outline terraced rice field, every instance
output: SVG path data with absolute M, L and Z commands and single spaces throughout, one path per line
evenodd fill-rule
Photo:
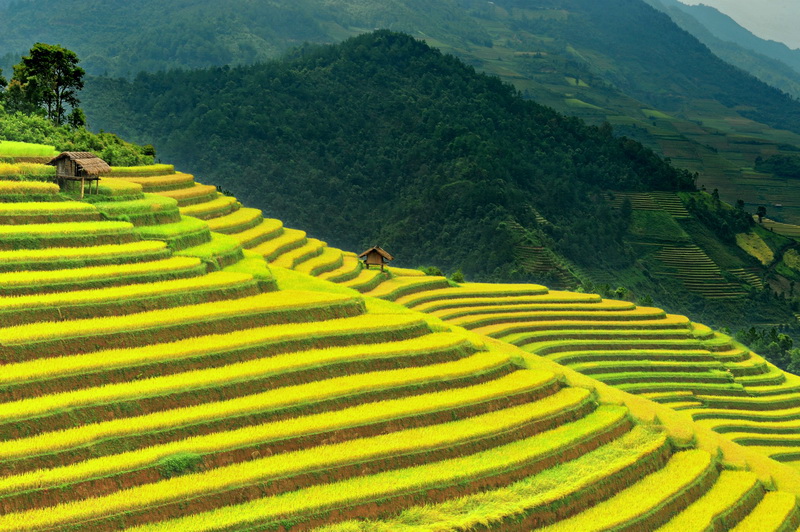
M 745 293 L 740 285 L 728 281 L 722 276 L 719 266 L 701 249 L 693 244 L 685 246 L 664 246 L 654 255 L 669 269 L 663 273 L 679 278 L 684 285 L 689 290 L 710 299 L 734 299 L 742 297 Z
M 350 530 L 533 529 L 594 530 L 599 528 L 790 530 L 800 525 L 800 473 L 761 454 L 762 440 L 752 449 L 731 443 L 715 423 L 726 418 L 712 412 L 748 412 L 755 403 L 791 410 L 793 381 L 729 339 L 681 317 L 588 294 L 552 291 L 540 285 L 451 285 L 446 279 L 404 269 L 366 270 L 355 257 L 261 215 L 179 174 L 153 172 L 120 181 L 104 179 L 98 197 L 78 207 L 48 188 L 18 192 L 49 196 L 7 213 L 38 218 L 0 224 L 0 530 L 188 530 L 299 529 Z M 680 398 L 700 422 L 668 407 Z M 756 432 L 737 425 L 731 431 L 745 439 Z M 662 405 L 618 390 L 656 397 Z M 4 244 L 24 237 L 25 246 Z

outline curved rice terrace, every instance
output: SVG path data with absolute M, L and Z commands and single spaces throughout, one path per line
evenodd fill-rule
M 182 174 L 163 167 L 119 170 L 83 202 L 70 201 L 54 186 L 33 182 L 0 183 L 0 530 L 174 530 L 321 529 L 330 531 L 483 529 L 794 530 L 800 525 L 800 473 L 767 457 L 793 462 L 800 382 L 723 336 L 682 317 L 592 295 L 548 290 L 538 285 L 452 285 L 446 279 L 399 268 L 365 269 L 355 254 L 334 249 Z

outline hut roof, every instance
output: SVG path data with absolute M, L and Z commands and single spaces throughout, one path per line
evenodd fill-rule
M 362 258 L 374 251 L 378 253 L 388 261 L 394 260 L 394 257 L 390 254 L 378 246 L 374 246 L 360 254 L 358 258 Z
M 59 160 L 67 158 L 73 161 L 89 175 L 97 175 L 109 173 L 111 170 L 110 166 L 104 161 L 91 152 L 63 152 L 48 162 L 47 164 L 55 166 Z

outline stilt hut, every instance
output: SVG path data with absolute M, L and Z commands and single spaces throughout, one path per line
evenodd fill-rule
M 100 176 L 111 172 L 110 166 L 104 161 L 92 153 L 88 152 L 63 152 L 48 162 L 49 165 L 56 166 L 56 179 L 59 186 L 63 189 L 68 181 L 81 181 L 81 198 L 84 198 L 85 183 L 89 180 L 89 193 L 92 193 L 92 183 L 95 183 L 95 194 L 99 189 L 99 182 Z
M 390 261 L 395 260 L 393 256 L 378 246 L 374 246 L 360 254 L 358 258 L 363 258 L 367 269 L 369 269 L 371 265 L 380 265 L 382 271 L 384 271 L 384 265 Z

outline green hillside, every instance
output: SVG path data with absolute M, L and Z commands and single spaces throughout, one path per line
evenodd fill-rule
M 353 253 L 345 253 L 221 194 L 167 165 L 115 169 L 84 202 L 46 181 L 27 181 L 14 174 L 0 181 L 0 352 L 3 361 L 0 442 L 0 529 L 187 530 L 253 529 L 394 530 L 463 528 L 581 530 L 606 528 L 792 530 L 800 524 L 800 475 L 792 465 L 795 443 L 779 434 L 791 423 L 796 381 L 723 335 L 660 310 L 532 285 L 456 284 L 409 269 L 366 269 Z M 592 349 L 606 372 L 559 365 L 554 354 Z M 764 418 L 751 409 L 755 403 L 781 409 Z M 495 340 L 506 323 L 524 335 Z M 624 361 L 619 352 L 639 357 L 639 368 Z M 663 405 L 613 386 L 661 400 Z M 719 424 L 733 415 L 740 423 Z M 668 403 L 666 393 L 684 402 Z
M 753 211 L 759 205 L 782 205 L 773 215 L 781 221 L 800 223 L 800 197 L 787 190 L 786 181 L 754 170 L 754 160 L 800 146 L 799 104 L 712 55 L 700 42 L 642 1 L 605 0 L 598 2 L 542 0 L 520 4 L 506 0 L 490 3 L 467 0 L 419 4 L 410 0 L 388 2 L 303 0 L 253 3 L 236 0 L 222 7 L 207 0 L 191 4 L 146 1 L 133 6 L 115 1 L 98 4 L 79 0 L 20 0 L 0 14 L 0 48 L 8 53 L 0 63 L 6 72 L 36 40 L 55 40 L 77 51 L 90 73 L 117 76 L 164 69 L 248 63 L 272 58 L 304 42 L 331 43 L 380 27 L 405 31 L 515 85 L 529 98 L 597 124 L 611 122 L 618 132 L 640 140 L 681 167 L 701 174 L 700 182 L 711 190 L 718 187 L 724 200 L 733 203 L 742 198 Z M 115 120 L 96 112 L 92 125 L 108 130 Z M 74 31 L 73 18 L 92 28 L 90 32 Z M 747 60 L 763 70 L 767 63 L 751 57 Z M 129 116 L 125 124 L 137 124 L 136 116 Z
M 769 327 L 797 323 L 786 301 L 772 298 L 772 291 L 787 291 L 786 273 L 771 275 L 771 261 L 764 262 L 738 247 L 735 233 L 751 233 L 750 217 L 696 197 L 690 214 L 675 190 L 692 191 L 692 176 L 673 168 L 637 142 L 613 137 L 609 127 L 592 128 L 522 98 L 510 88 L 405 35 L 377 31 L 335 46 L 302 48 L 289 58 L 263 65 L 139 76 L 134 82 L 108 80 L 94 83 L 84 94 L 89 116 L 102 114 L 112 129 L 141 142 L 154 140 L 163 155 L 203 173 L 210 181 L 236 193 L 245 202 L 344 248 L 357 249 L 380 243 L 392 248 L 407 267 L 434 263 L 450 272 L 460 269 L 473 278 L 499 280 L 527 279 L 573 289 L 582 284 L 589 290 L 627 288 L 635 298 L 649 297 L 672 310 L 736 329 L 757 324 Z M 675 246 L 689 250 L 681 264 L 661 260 Z M 789 241 L 772 243 L 778 262 Z M 683 271 L 706 270 L 709 278 L 699 279 Z M 623 201 L 630 193 L 630 209 Z

